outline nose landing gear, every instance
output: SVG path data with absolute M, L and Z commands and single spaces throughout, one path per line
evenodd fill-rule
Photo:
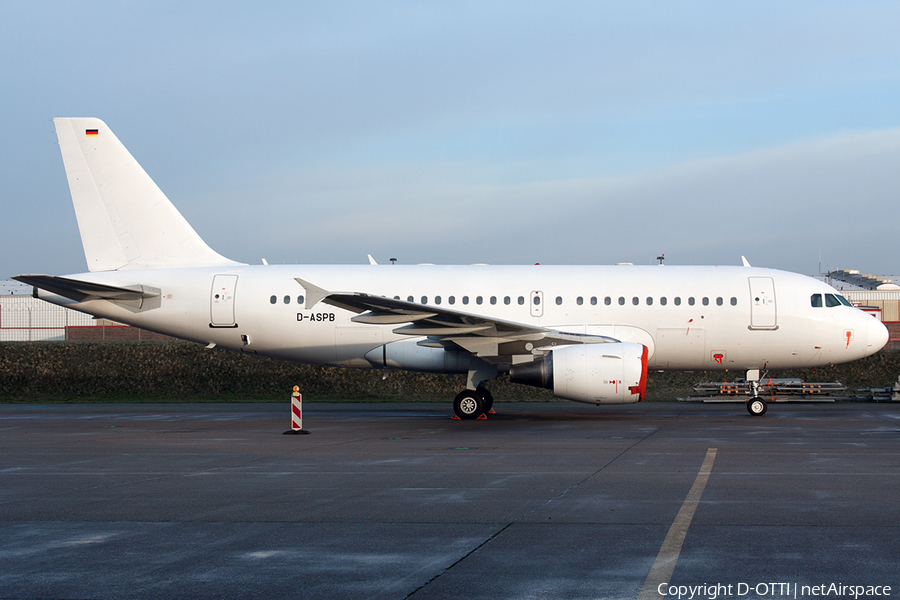
M 759 384 L 760 374 L 758 369 L 747 370 L 746 379 L 750 385 L 750 398 L 747 403 L 748 412 L 753 416 L 760 416 L 766 413 L 767 409 L 767 404 L 764 399 L 759 396 Z
M 749 413 L 754 416 L 760 416 L 766 413 L 767 409 L 767 403 L 763 399 L 758 397 L 754 398 L 750 397 L 752 398 L 747 402 L 747 408 Z

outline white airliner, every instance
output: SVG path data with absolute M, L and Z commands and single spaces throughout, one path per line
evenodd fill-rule
M 648 370 L 741 370 L 752 385 L 747 404 L 750 414 L 764 414 L 767 404 L 757 393 L 760 370 L 811 367 L 846 362 L 873 354 L 885 345 L 889 333 L 880 321 L 851 306 L 835 289 L 817 280 L 790 272 L 744 266 L 690 267 L 656 266 L 553 266 L 249 265 L 229 260 L 209 248 L 104 123 L 96 118 L 57 118 L 55 124 L 89 271 L 68 276 L 22 275 L 14 278 L 34 286 L 36 297 L 61 306 L 195 342 L 263 356 L 319 365 L 468 374 L 467 386 L 454 400 L 454 412 L 462 419 L 476 419 L 490 409 L 493 399 L 484 384 L 501 373 L 509 373 L 512 381 L 551 389 L 557 397 L 594 404 L 633 403 L 644 398 Z

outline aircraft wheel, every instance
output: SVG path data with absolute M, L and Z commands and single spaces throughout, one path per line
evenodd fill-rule
M 760 416 L 766 413 L 767 409 L 767 405 L 765 401 L 761 398 L 751 398 L 747 404 L 747 408 L 749 413 L 754 416 Z
M 494 399 L 490 391 L 483 387 L 479 387 L 476 391 L 481 397 L 483 401 L 483 411 L 486 413 L 490 411 L 493 405 Z
M 467 389 L 457 395 L 453 403 L 455 415 L 463 420 L 471 420 L 476 419 L 485 412 L 485 403 L 481 396 L 473 390 Z

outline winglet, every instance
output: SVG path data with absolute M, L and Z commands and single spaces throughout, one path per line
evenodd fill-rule
M 751 266 L 747 259 L 742 255 L 741 257 L 742 263 L 744 267 L 751 267 Z
M 314 307 L 319 302 L 331 294 L 331 292 L 310 283 L 300 278 L 294 278 L 306 291 L 305 308 L 310 309 Z
M 368 254 L 367 256 L 370 265 L 376 265 L 378 264 L 371 254 Z

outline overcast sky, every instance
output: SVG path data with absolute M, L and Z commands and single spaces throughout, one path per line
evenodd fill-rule
M 900 189 L 900 3 L 894 2 L 319 2 L 291 2 L 272 9 L 225 1 L 179 2 L 3 2 L 0 6 L 0 100 L 3 110 L 0 279 L 21 273 L 73 274 L 87 269 L 51 120 L 55 116 L 97 116 L 105 121 L 211 247 L 232 259 L 253 263 L 365 263 L 369 252 L 381 263 L 394 256 L 404 263 L 605 264 L 620 262 L 650 264 L 662 252 L 670 264 L 739 264 L 743 253 L 752 264 L 814 274 L 822 268 L 854 268 L 881 274 L 900 274 L 897 248 Z

